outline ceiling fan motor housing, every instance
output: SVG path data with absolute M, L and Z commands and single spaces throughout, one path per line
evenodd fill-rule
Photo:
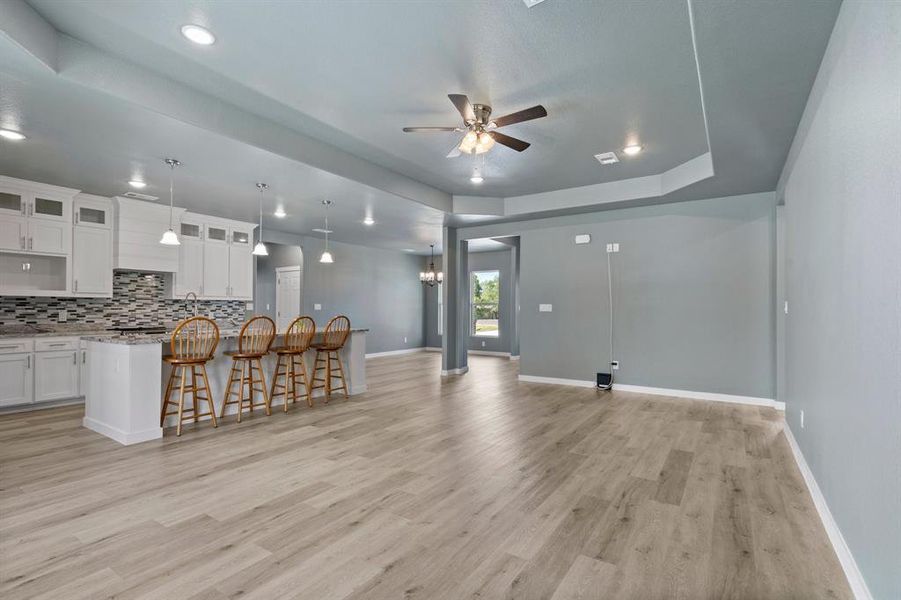
M 492 110 L 491 106 L 482 104 L 473 104 L 472 106 L 475 117 L 474 123 L 479 125 L 486 126 L 489 122 L 489 118 Z M 472 125 L 473 123 L 469 123 L 467 124 Z

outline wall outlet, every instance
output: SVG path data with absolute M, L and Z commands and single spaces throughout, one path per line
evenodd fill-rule
M 482 341 L 481 344 L 482 347 L 485 347 L 486 346 L 486 342 L 484 341 Z
M 403 339 L 404 343 L 406 344 L 408 339 L 406 336 Z
M 611 361 L 611 368 L 614 370 L 618 370 L 619 368 L 619 361 Z
M 322 305 L 318 303 L 315 303 L 313 307 L 314 311 L 319 311 L 322 309 Z
M 579 234 L 575 236 L 575 244 L 579 245 L 584 244 L 589 244 L 591 240 L 590 234 Z
M 63 322 L 67 322 L 68 317 L 67 312 L 66 310 L 61 310 L 59 311 L 58 312 L 58 322 L 62 323 Z
M 786 316 L 789 312 L 789 305 L 787 300 L 785 301 L 784 302 L 784 314 L 786 314 Z
M 246 302 L 245 305 L 245 310 L 248 311 L 252 311 L 254 310 L 254 306 L 253 302 Z M 268 304 L 267 306 L 267 311 L 268 309 Z
M 552 304 L 539 304 L 539 312 L 552 312 L 553 308 L 552 309 Z
M 270 303 L 267 303 L 266 306 L 266 310 L 269 311 L 270 309 Z
M 805 420 L 804 409 L 800 410 L 800 426 L 803 430 L 805 427 Z
M 619 243 L 609 243 L 606 245 L 606 249 L 607 253 L 617 253 L 620 251 L 620 247 Z

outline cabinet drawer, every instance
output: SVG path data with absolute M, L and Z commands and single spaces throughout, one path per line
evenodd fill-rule
M 33 352 L 33 340 L 29 339 L 0 339 L 0 354 L 5 354 L 29 352 Z
M 75 350 L 80 347 L 78 338 L 45 338 L 35 340 L 35 352 L 52 351 Z

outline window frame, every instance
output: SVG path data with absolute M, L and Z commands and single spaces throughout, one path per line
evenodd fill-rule
M 493 269 L 474 269 L 470 271 L 469 309 L 470 337 L 499 339 L 501 335 L 500 311 L 501 305 L 501 273 L 500 269 L 495 268 Z M 497 302 L 476 302 L 474 297 L 475 287 L 474 282 L 479 274 L 496 274 L 498 286 L 498 298 Z M 480 333 L 476 331 L 476 326 L 475 309 L 477 305 L 484 306 L 494 307 L 497 315 L 497 327 L 496 331 L 489 333 L 484 332 Z

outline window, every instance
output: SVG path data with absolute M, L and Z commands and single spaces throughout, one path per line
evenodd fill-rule
M 470 312 L 471 326 L 471 335 L 483 337 L 499 337 L 499 270 L 492 271 L 472 271 L 471 276 L 470 288 L 471 298 L 471 308 Z

